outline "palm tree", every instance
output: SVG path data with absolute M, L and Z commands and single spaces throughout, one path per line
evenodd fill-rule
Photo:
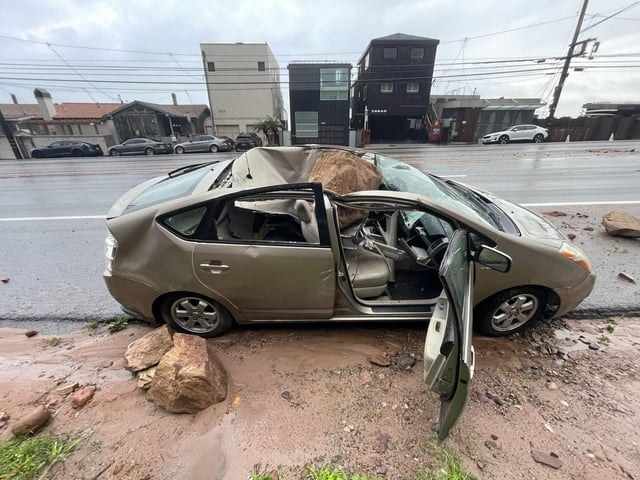
M 262 132 L 267 138 L 269 144 L 279 144 L 279 137 L 278 132 L 283 129 L 283 126 L 279 119 L 274 118 L 268 115 L 265 119 L 259 122 L 253 126 L 254 131 L 258 132 Z

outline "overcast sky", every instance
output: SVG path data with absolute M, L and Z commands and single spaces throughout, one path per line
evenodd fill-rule
M 171 91 L 176 93 L 179 103 L 207 103 L 199 43 L 268 43 L 278 60 L 286 99 L 287 63 L 296 60 L 336 60 L 356 64 L 371 39 L 401 33 L 439 39 L 432 94 L 478 94 L 485 98 L 506 98 L 539 97 L 550 104 L 555 85 L 573 33 L 583 0 L 458 0 L 365 0 L 260 0 L 175 1 L 169 0 L 29 0 L 5 1 L 0 24 L 0 103 L 10 103 L 13 92 L 21 103 L 35 103 L 32 90 L 38 86 L 49 90 L 55 102 L 105 102 L 142 100 L 157 103 L 171 103 Z M 574 58 L 555 116 L 579 116 L 584 102 L 640 102 L 640 2 L 625 0 L 590 0 L 579 41 L 595 38 L 601 43 L 593 59 Z

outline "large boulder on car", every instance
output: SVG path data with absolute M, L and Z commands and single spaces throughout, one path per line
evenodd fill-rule
M 612 211 L 604 215 L 603 218 L 602 223 L 607 233 L 614 236 L 635 237 L 640 237 L 640 219 L 628 213 L 616 211 Z
M 158 364 L 163 355 L 173 347 L 172 333 L 167 324 L 154 330 L 128 345 L 125 355 L 125 368 L 132 372 L 138 372 Z
M 324 189 L 343 194 L 364 190 L 377 190 L 380 186 L 382 175 L 374 164 L 347 151 L 339 150 L 324 151 L 319 155 L 309 175 L 309 182 L 321 182 Z M 357 210 L 348 210 L 341 208 L 338 212 L 338 218 L 341 229 L 360 221 L 366 216 L 366 212 Z
M 226 398 L 227 390 L 227 373 L 211 346 L 207 344 L 206 340 L 198 336 L 175 333 L 173 337 L 173 347 L 161 359 L 157 367 L 146 396 L 147 400 L 160 406 L 173 413 L 195 413 Z

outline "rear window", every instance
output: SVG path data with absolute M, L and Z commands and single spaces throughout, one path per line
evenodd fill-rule
M 191 194 L 200 181 L 212 170 L 212 165 L 206 165 L 194 170 L 178 175 L 167 178 L 151 186 L 135 198 L 125 209 L 125 213 L 137 210 L 166 201 L 182 197 Z

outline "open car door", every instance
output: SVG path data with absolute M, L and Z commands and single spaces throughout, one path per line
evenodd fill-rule
M 474 372 L 474 352 L 472 344 L 472 288 L 474 276 L 474 260 L 498 271 L 505 272 L 510 269 L 511 259 L 495 249 L 483 246 L 472 256 L 469 246 L 469 233 L 463 230 L 456 230 L 450 239 L 449 247 L 441 263 L 439 274 L 443 287 L 443 292 L 438 300 L 429 324 L 424 353 L 424 379 L 430 389 L 440 395 L 441 406 L 438 430 L 438 441 L 442 442 L 456 423 L 465 406 L 469 389 L 469 384 Z

